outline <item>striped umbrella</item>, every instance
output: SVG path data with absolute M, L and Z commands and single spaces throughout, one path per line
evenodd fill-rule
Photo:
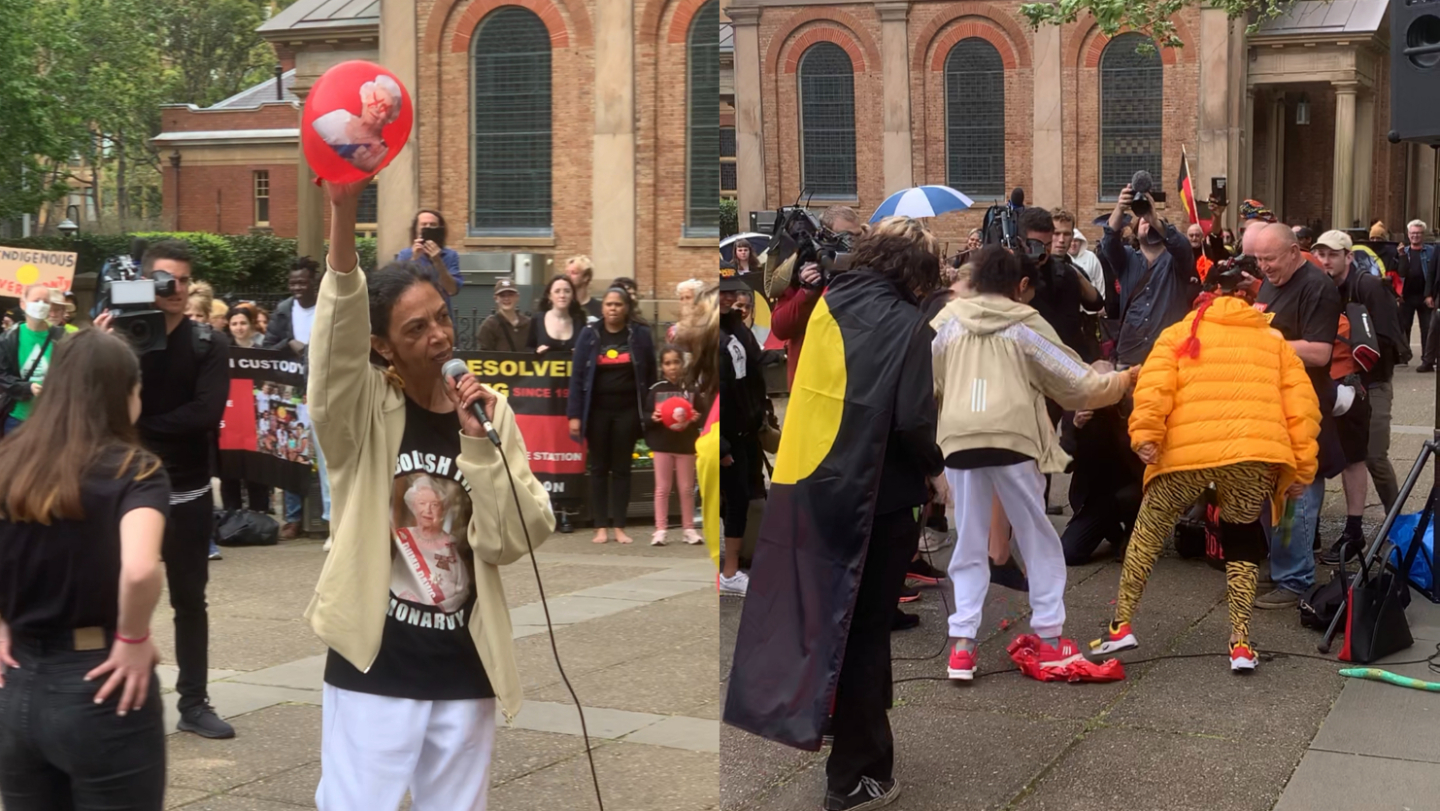
M 875 211 L 870 219 L 872 223 L 891 216 L 906 216 L 914 218 L 928 218 L 942 213 L 965 210 L 974 204 L 968 196 L 950 187 L 939 185 L 926 185 L 900 191 L 887 198 Z

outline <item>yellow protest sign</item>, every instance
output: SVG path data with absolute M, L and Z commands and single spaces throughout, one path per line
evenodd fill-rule
M 71 287 L 78 255 L 70 252 L 48 251 L 0 246 L 0 295 L 20 298 L 27 286 L 37 283 L 53 288 L 68 291 Z

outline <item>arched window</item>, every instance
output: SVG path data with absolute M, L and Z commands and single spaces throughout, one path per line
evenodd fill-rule
M 521 6 L 503 6 L 482 19 L 473 37 L 473 147 L 471 156 L 474 188 L 471 230 L 479 234 L 548 235 L 552 232 L 552 168 L 551 47 L 549 31 L 537 15 Z
M 1124 33 L 1107 43 L 1100 60 L 1100 197 L 1115 200 L 1120 190 L 1129 183 L 1137 170 L 1146 170 L 1158 179 L 1162 166 L 1163 96 L 1163 72 L 1161 58 L 1152 41 L 1139 33 Z M 1138 50 L 1143 43 L 1150 46 L 1144 54 Z
M 687 66 L 689 75 L 687 148 L 687 206 L 685 224 L 685 237 L 719 237 L 719 185 L 719 25 L 718 0 L 710 0 L 699 9 L 691 23 L 687 39 Z
M 798 67 L 802 157 L 802 185 L 807 192 L 824 199 L 852 199 L 856 197 L 856 150 L 853 64 L 845 50 L 832 42 L 820 42 L 807 49 L 801 59 Z
M 947 161 L 947 183 L 971 197 L 1003 197 L 1005 193 L 1005 141 L 1004 68 L 1001 56 L 991 42 L 974 36 L 956 43 L 947 56 L 945 66 Z

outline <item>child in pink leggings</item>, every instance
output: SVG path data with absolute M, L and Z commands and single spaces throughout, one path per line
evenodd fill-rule
M 694 393 L 686 389 L 683 383 L 685 364 L 682 351 L 668 346 L 661 351 L 662 379 L 652 386 L 648 396 L 651 418 L 646 427 L 646 442 L 654 453 L 655 491 L 655 531 L 650 544 L 657 546 L 665 545 L 672 473 L 678 482 L 683 532 L 686 543 L 699 545 L 704 539 L 694 528 L 694 499 L 696 480 L 696 463 L 695 448 L 699 433 L 701 417 Z M 661 405 L 675 396 L 686 400 L 692 407 L 692 418 L 667 427 L 662 420 Z

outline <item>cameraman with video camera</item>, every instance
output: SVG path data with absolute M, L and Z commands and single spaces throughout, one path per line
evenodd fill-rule
M 1024 239 L 1024 261 L 1034 261 L 1039 281 L 1032 306 L 1054 329 L 1057 335 L 1088 364 L 1099 358 L 1099 346 L 1093 335 L 1086 335 L 1081 309 L 1094 312 L 1103 308 L 1103 299 L 1064 251 L 1051 251 L 1055 241 L 1056 225 L 1052 212 L 1038 207 L 1026 207 L 1020 214 L 1018 228 Z
M 771 326 L 773 336 L 786 342 L 787 358 L 787 386 L 792 385 L 798 365 L 809 318 L 823 291 L 823 276 L 821 267 L 816 262 L 808 262 L 800 268 L 798 278 L 781 295 L 772 311 Z M 831 234 L 857 236 L 862 232 L 863 228 L 859 215 L 849 206 L 831 206 L 822 213 L 820 223 L 823 229 Z
M 217 716 L 208 699 L 208 619 L 206 599 L 209 544 L 213 522 L 210 476 L 210 454 L 229 394 L 228 352 L 224 342 L 215 339 L 210 326 L 187 319 L 185 310 L 192 279 L 192 258 L 188 245 L 175 239 L 148 245 L 140 264 L 142 277 L 156 282 L 154 308 L 163 314 L 166 337 L 163 347 L 140 354 L 142 411 L 137 426 L 144 446 L 160 457 L 170 481 L 170 517 L 166 523 L 161 550 L 174 617 L 179 720 L 177 728 L 209 738 L 232 738 L 235 729 Z M 108 310 L 95 319 L 96 328 L 111 331 L 116 313 Z
M 1161 331 L 1185 317 L 1199 289 L 1194 253 L 1186 236 L 1158 217 L 1148 188 L 1152 182 L 1147 172 L 1137 172 L 1134 180 L 1120 191 L 1115 207 L 1105 226 L 1099 252 L 1108 287 L 1119 294 L 1106 297 L 1106 316 L 1120 323 L 1115 349 L 1116 360 L 1120 368 L 1142 364 Z M 1125 246 L 1120 236 L 1128 218 L 1125 211 L 1129 207 L 1137 217 L 1136 230 L 1140 243 L 1139 251 Z

